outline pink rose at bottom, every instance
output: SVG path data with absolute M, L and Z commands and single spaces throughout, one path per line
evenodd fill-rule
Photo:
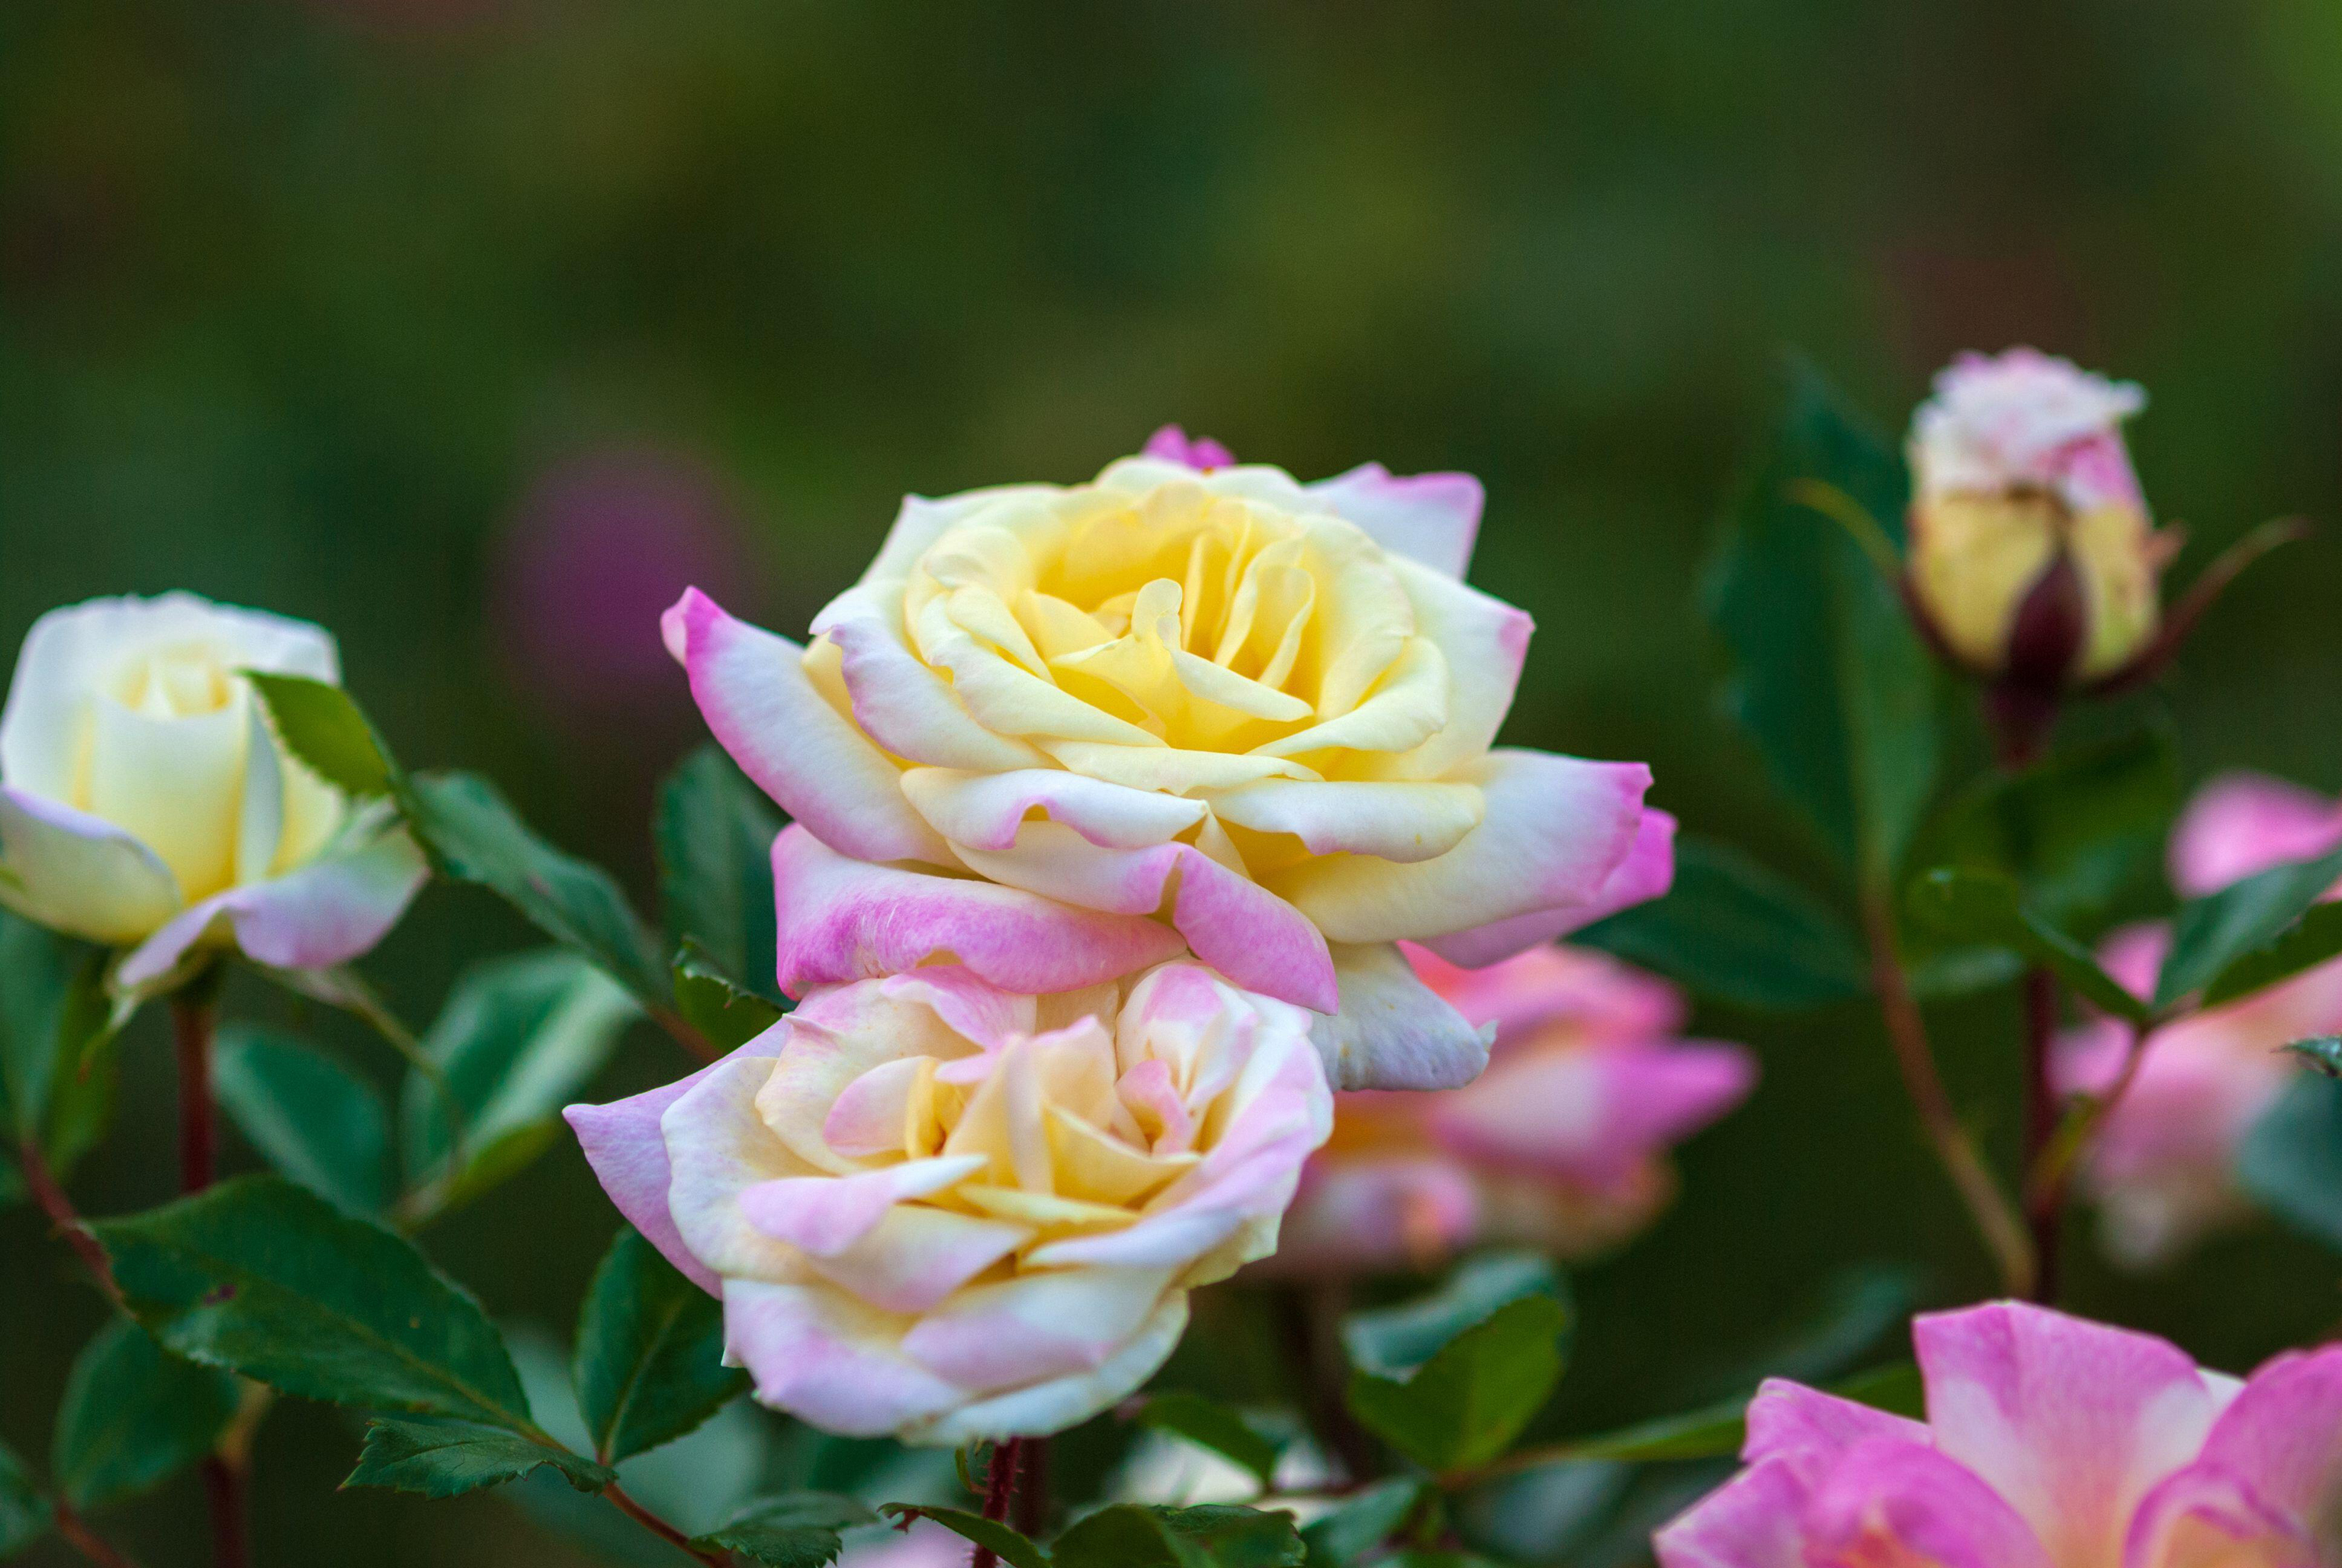
M 1333 1108 L 1306 1011 L 1238 990 L 1200 964 L 1173 961 L 1125 981 L 1039 998 L 1005 991 L 953 964 L 816 990 L 790 1015 L 728 1057 L 677 1084 L 606 1106 L 573 1106 L 566 1114 L 598 1176 L 624 1214 L 680 1269 L 723 1300 L 727 1354 L 753 1375 L 758 1399 L 834 1432 L 939 1445 L 1050 1433 L 1073 1425 L 1136 1389 L 1169 1354 L 1187 1322 L 1187 1293 L 1273 1251 L 1304 1160 L 1327 1135 Z
M 1340 1093 L 1332 1138 L 1307 1167 L 1277 1255 L 1263 1268 L 1283 1273 L 1332 1273 L 1433 1266 L 1453 1252 L 1483 1240 L 1520 1242 L 1574 1257 L 1611 1246 L 1646 1224 L 1673 1193 L 1667 1148 L 1737 1105 L 1754 1085 L 1756 1064 L 1741 1046 L 1679 1039 L 1686 1008 L 1673 985 L 1594 950 L 1550 944 L 1475 972 L 1405 944 L 1418 976 L 1473 1024 L 1496 1031 L 1489 1068 L 1471 1085 L 1440 1093 Z
M 1917 1318 L 1913 1334 L 1926 1390 L 1927 1420 L 1912 1421 L 1778 1380 L 1766 1384 L 1748 1409 L 1743 1472 L 1656 1534 L 1661 1568 L 2324 1568 L 2337 1562 L 2342 1513 L 2342 1346 L 2276 1357 L 2244 1382 L 2203 1370 L 2167 1341 L 2027 1305 L 1998 1303 Z

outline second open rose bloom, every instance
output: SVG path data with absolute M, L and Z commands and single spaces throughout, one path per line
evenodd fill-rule
M 2281 1047 L 2303 1038 L 2342 1032 L 2342 961 L 2333 961 L 2232 1004 L 2210 1009 L 2157 1030 L 2121 1102 L 2108 1115 L 2081 1172 L 2081 1188 L 2101 1208 L 2100 1237 L 2116 1260 L 2138 1267 L 2168 1261 L 2207 1233 L 2250 1212 L 2236 1173 L 2239 1146 L 2303 1066 Z M 2199 897 L 2281 864 L 2312 858 L 2342 844 L 2342 804 L 2265 775 L 2239 773 L 2213 781 L 2191 803 L 2172 839 L 2169 872 L 2174 887 L 2187 897 Z M 2130 1046 L 2130 1031 L 2115 1020 L 2097 1016 L 2062 1037 L 2054 1065 L 2061 1092 L 2103 1093 L 2118 1080 Z M 2140 995 L 2151 994 L 2171 940 L 2167 924 L 2128 927 L 2109 940 L 2100 956 L 2108 973 Z
M 1486 964 L 1665 890 L 1672 871 L 1670 820 L 1644 807 L 1648 769 L 1492 745 L 1514 697 L 1531 628 L 1527 615 L 1462 582 L 1479 517 L 1481 487 L 1462 474 L 1396 478 L 1373 464 L 1313 485 L 1169 432 L 1085 484 L 1017 484 L 906 502 L 865 577 L 820 613 L 806 646 L 739 623 L 696 590 L 667 613 L 665 632 L 715 735 L 835 863 L 824 871 L 832 896 L 916 904 L 918 923 L 888 922 L 886 948 L 783 954 L 785 986 L 840 983 L 951 954 L 955 935 L 985 917 L 987 884 L 1106 915 L 1147 917 L 1237 984 L 1326 1014 L 1320 1044 L 1339 1086 L 1438 1087 L 1467 1082 L 1484 1063 L 1479 1035 L 1416 983 L 1390 944 L 1411 938 L 1463 963 Z
M 1486 1241 L 1522 1243 L 1576 1258 L 1610 1247 L 1646 1225 L 1675 1191 L 1668 1149 L 1738 1104 L 1755 1083 L 1755 1061 L 1738 1045 L 1683 1039 L 1686 1005 L 1672 985 L 1596 951 L 1549 944 L 1475 973 L 1418 950 L 1413 956 L 1418 974 L 1468 1020 L 1495 1033 L 1490 1067 L 1473 1085 L 1439 1093 L 1355 1092 L 1337 1095 L 1335 1134 L 1307 1167 L 1277 1255 L 1263 1268 L 1287 1273 L 1346 1273 L 1435 1266 L 1459 1249 Z
M 599 1177 L 620 1210 L 684 1272 L 723 1299 L 726 1351 L 754 1376 L 758 1398 L 830 1431 L 942 1445 L 1063 1430 L 1136 1390 L 1166 1358 L 1187 1322 L 1187 1293 L 1273 1251 L 1305 1157 L 1327 1135 L 1331 1100 L 1302 1009 L 1245 993 L 1193 962 L 1172 962 L 1131 978 L 1046 997 L 1006 992 L 954 964 L 825 989 L 736 1054 L 681 1083 L 610 1105 L 573 1107 L 568 1114 Z

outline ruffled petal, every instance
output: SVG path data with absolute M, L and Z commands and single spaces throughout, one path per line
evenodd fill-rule
M 943 677 L 918 659 L 903 640 L 899 626 L 899 591 L 891 601 L 881 600 L 878 587 L 856 587 L 841 595 L 818 615 L 810 628 L 816 636 L 826 636 L 838 651 L 841 674 L 857 724 L 884 749 L 919 763 L 958 769 L 991 771 L 1031 767 L 1044 760 L 1031 746 L 986 729 L 971 716 Z
M 1926 1423 L 1820 1392 L 1786 1379 L 1766 1379 L 1746 1411 L 1743 1460 L 1752 1464 L 1777 1457 L 1810 1482 L 1859 1443 L 1882 1439 L 1915 1444 L 1930 1441 Z
M 1809 1568 L 1802 1514 L 1808 1493 L 1807 1484 L 1786 1462 L 1768 1459 L 1746 1470 L 1654 1534 L 1652 1545 L 1660 1568 Z
M 1129 787 L 1060 769 L 1036 768 L 987 774 L 920 766 L 903 774 L 902 786 L 912 805 L 946 841 L 980 851 L 1013 850 L 1029 813 L 1041 812 L 1044 820 L 1065 824 L 1096 845 L 1117 849 L 1143 848 L 1166 843 L 1198 824 L 1210 808 L 1202 801 Z
M 2053 1564 L 2090 1563 L 2094 1558 L 2052 1558 L 2026 1520 L 1978 1476 L 1931 1445 L 1896 1439 L 1872 1439 L 1852 1447 L 1816 1484 L 1803 1512 L 1808 1563 L 1926 1563 L 1935 1568 L 2053 1568 Z
M 777 1284 L 733 1278 L 724 1287 L 724 1321 L 728 1357 L 750 1371 L 758 1402 L 790 1413 L 829 1432 L 849 1436 L 882 1436 L 953 1410 L 966 1398 L 963 1390 L 921 1367 L 900 1350 L 903 1320 L 825 1284 Z
M 906 1441 L 934 1446 L 955 1447 L 976 1441 L 1024 1435 L 1047 1435 L 1076 1425 L 1136 1391 L 1167 1360 L 1187 1324 L 1188 1306 L 1186 1292 L 1166 1293 L 1147 1320 L 1101 1365 L 972 1403 L 926 1423 L 915 1425 L 901 1433 Z
M 1216 795 L 1210 807 L 1222 822 L 1259 832 L 1294 834 L 1312 854 L 1352 853 L 1399 863 L 1426 861 L 1446 854 L 1482 822 L 1482 792 L 1469 784 L 1438 782 L 1307 782 L 1273 779 Z

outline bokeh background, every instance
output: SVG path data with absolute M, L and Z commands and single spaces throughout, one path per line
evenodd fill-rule
M 1957 5 L 1586 0 L 1555 5 L 866 5 L 815 0 L 310 0 L 309 4 L 30 0 L 0 12 L 0 644 L 58 602 L 177 586 L 321 621 L 341 635 L 348 677 L 408 763 L 488 771 L 545 832 L 647 888 L 650 787 L 700 732 L 655 614 L 687 580 L 790 632 L 859 570 L 903 492 L 1088 474 L 1170 418 L 1311 478 L 1364 461 L 1479 473 L 1490 501 L 1474 578 L 1537 617 L 1513 739 L 1656 766 L 1659 804 L 1796 874 L 1827 875 L 1714 706 L 1717 659 L 1695 603 L 1715 516 L 1786 346 L 1799 345 L 1893 428 L 1952 351 L 2028 341 L 2150 387 L 2133 446 L 2156 510 L 2190 530 L 2180 574 L 2268 515 L 2342 516 L 2342 11 L 2323 0 L 1971 0 Z M 1874 1019 L 1856 1006 L 1796 1020 L 1708 1014 L 1703 1030 L 1754 1043 L 1767 1075 L 1753 1103 L 1686 1152 L 1685 1197 L 1636 1247 L 1576 1281 L 1584 1320 L 1556 1427 L 1653 1413 L 1778 1327 L 1828 1268 L 1871 1258 L 1914 1264 L 1939 1303 L 1978 1294 L 1990 1276 L 1914 1131 Z M 2342 787 L 2342 546 L 2330 535 L 2249 578 L 2216 614 L 2167 687 L 2191 777 L 2239 763 Z M 263 1563 L 584 1563 L 507 1503 L 334 1495 L 356 1444 L 341 1416 L 294 1407 L 265 1429 L 256 1524 Z M 2142 1281 L 2079 1260 L 2072 1299 L 2237 1369 L 2342 1317 L 2332 1263 L 2269 1225 Z M 524 1179 L 430 1233 L 426 1246 L 505 1318 L 563 1333 L 614 1220 L 565 1142 Z M 0 1215 L 0 1439 L 39 1455 L 65 1368 L 102 1313 L 23 1210 Z M 122 1124 L 76 1183 L 92 1213 L 145 1207 L 170 1191 L 167 1056 L 153 1019 L 131 1044 Z M 465 960 L 530 940 L 486 895 L 437 890 L 368 967 L 407 1012 L 424 1016 Z M 2013 1008 L 1993 998 L 1944 1011 L 1937 1030 L 1956 1090 L 1997 1152 L 2014 1146 Z M 185 1482 L 125 1513 L 119 1533 L 153 1565 L 200 1562 L 197 1488 Z M 674 1075 L 674 1047 L 643 1030 L 607 1075 L 611 1094 Z

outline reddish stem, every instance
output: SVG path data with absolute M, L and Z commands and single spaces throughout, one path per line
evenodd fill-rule
M 700 1549 L 684 1533 L 636 1502 L 617 1484 L 612 1483 L 602 1493 L 624 1513 L 652 1533 L 711 1568 L 731 1568 L 729 1555 Z
M 1006 1523 L 1016 1492 L 1016 1482 L 1031 1439 L 1013 1437 L 994 1444 L 986 1473 L 987 1489 L 982 1517 L 995 1523 Z M 978 1544 L 971 1556 L 970 1568 L 996 1568 L 997 1555 L 989 1546 Z
M 201 1193 L 215 1183 L 216 1164 L 216 1117 L 212 1084 L 213 1049 L 216 1022 L 217 975 L 215 972 L 195 978 L 174 994 L 171 1005 L 178 1084 L 179 1158 L 182 1193 Z M 245 1465 L 216 1452 L 201 1467 L 211 1516 L 214 1568 L 247 1568 L 249 1547 Z
M 2039 1168 L 2057 1132 L 2061 1113 L 2051 1074 L 2058 1009 L 2057 980 L 2047 968 L 2036 966 L 2025 975 L 2025 1093 L 2023 1170 L 2030 1174 Z M 2036 1265 L 2031 1300 L 2054 1304 L 2059 1289 L 2063 1190 L 2061 1185 L 2037 1189 L 2027 1194 L 2027 1217 L 2033 1242 Z
M 52 1522 L 59 1536 L 85 1558 L 100 1568 L 137 1568 L 134 1561 L 102 1537 L 69 1505 L 58 1499 L 53 1505 Z
M 36 1143 L 27 1138 L 18 1151 L 26 1188 L 95 1280 L 119 1308 L 125 1303 L 111 1270 L 109 1259 L 53 1174 Z

